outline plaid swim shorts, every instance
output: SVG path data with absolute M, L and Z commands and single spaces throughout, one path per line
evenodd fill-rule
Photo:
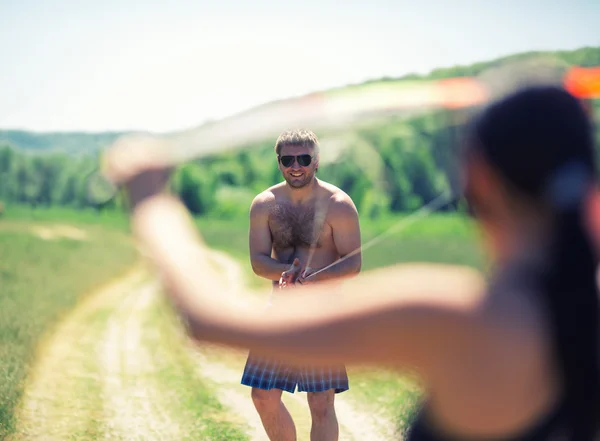
M 278 389 L 294 393 L 297 385 L 299 392 L 321 392 L 331 389 L 335 389 L 335 393 L 340 393 L 349 389 L 349 383 L 345 365 L 323 367 L 306 366 L 298 367 L 291 366 L 271 357 L 263 357 L 250 352 L 243 373 L 241 381 L 243 385 L 266 390 Z

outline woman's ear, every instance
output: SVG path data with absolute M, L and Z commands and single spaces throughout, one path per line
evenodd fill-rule
M 471 207 L 475 212 L 478 217 L 488 215 L 496 211 L 493 207 L 495 207 L 500 204 L 501 183 L 500 178 L 490 165 L 479 154 L 471 154 L 466 162 L 465 171 L 465 191 L 468 196 Z

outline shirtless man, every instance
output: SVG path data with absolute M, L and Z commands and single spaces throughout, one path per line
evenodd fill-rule
M 255 274 L 273 281 L 273 298 L 284 294 L 282 289 L 288 290 L 299 285 L 346 277 L 356 274 L 360 271 L 362 260 L 360 252 L 325 270 L 317 272 L 330 264 L 361 248 L 361 238 L 357 209 L 350 197 L 339 188 L 316 178 L 319 162 L 319 144 L 315 134 L 306 130 L 295 130 L 281 133 L 275 145 L 279 169 L 285 181 L 270 188 L 259 194 L 251 204 L 249 241 L 251 262 Z M 339 429 L 334 407 L 334 395 L 349 389 L 347 373 L 344 365 L 325 368 L 293 367 L 251 352 L 243 372 L 242 384 L 252 387 L 252 398 L 270 441 L 296 441 L 295 424 L 281 399 L 283 390 L 293 393 L 296 389 L 306 392 L 312 419 L 311 441 L 334 441 L 338 439 Z

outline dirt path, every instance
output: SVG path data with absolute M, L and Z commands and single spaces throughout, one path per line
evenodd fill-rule
M 54 331 L 42 344 L 28 380 L 18 420 L 18 431 L 14 440 L 170 440 L 189 439 L 197 415 L 179 406 L 180 390 L 171 390 L 164 384 L 166 367 L 172 362 L 169 356 L 170 347 L 156 338 L 155 313 L 161 301 L 159 286 L 150 280 L 142 268 L 137 268 L 127 276 L 100 288 L 85 299 Z M 213 386 L 215 396 L 226 409 L 214 418 L 219 421 L 228 421 L 244 430 L 252 441 L 267 441 L 262 425 L 250 399 L 250 390 L 239 383 L 246 354 L 204 346 L 198 349 L 191 346 L 183 352 L 193 365 L 197 376 Z M 373 416 L 351 400 L 350 391 L 336 397 L 336 408 L 340 426 L 340 440 L 381 441 L 394 439 L 391 423 Z M 305 394 L 284 394 L 284 400 L 296 422 L 299 441 L 309 440 L 310 418 Z M 214 251 L 212 255 L 215 264 L 229 280 L 240 301 L 244 299 L 241 291 L 245 283 L 243 271 L 238 263 L 225 254 Z M 185 387 L 188 379 L 176 374 Z
M 52 334 L 42 342 L 25 388 L 24 398 L 18 417 L 18 427 L 16 439 L 36 440 L 97 439 L 104 419 L 101 393 L 102 379 L 100 368 L 101 364 L 97 362 L 96 353 L 103 328 L 115 305 L 119 304 L 124 293 L 135 291 L 143 281 L 145 276 L 141 268 L 137 268 L 120 280 L 102 287 L 93 293 L 59 324 Z
M 143 320 L 158 290 L 157 285 L 149 283 L 132 292 L 121 301 L 114 314 L 109 319 L 103 336 L 98 348 L 103 389 L 105 424 L 104 438 L 111 439 L 143 440 L 152 438 L 152 434 L 160 435 L 162 439 L 181 439 L 181 432 L 178 418 L 172 415 L 165 406 L 160 391 L 156 385 L 158 373 L 148 347 L 142 343 L 142 333 L 146 331 Z

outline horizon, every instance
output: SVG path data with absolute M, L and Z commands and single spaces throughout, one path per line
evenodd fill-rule
M 0 72 L 0 95 L 5 105 L 0 110 L 0 129 L 42 133 L 95 133 L 145 131 L 159 133 L 190 129 L 274 101 L 385 78 L 396 78 L 413 73 L 425 75 L 433 70 L 483 62 L 522 52 L 572 50 L 600 45 L 593 25 L 600 16 L 600 3 L 588 0 L 572 3 L 565 0 L 534 1 L 522 6 L 518 0 L 511 0 L 488 9 L 475 0 L 458 0 L 449 6 L 441 0 L 427 0 L 417 7 L 404 2 L 377 0 L 368 5 L 350 1 L 342 10 L 331 0 L 308 0 L 302 4 L 279 5 L 271 0 L 227 0 L 199 4 L 177 0 L 167 7 L 154 0 L 143 3 L 133 0 L 122 4 L 113 0 L 90 6 L 74 0 L 56 0 L 51 7 L 39 0 L 7 1 L 0 3 L 0 48 L 7 67 Z M 560 36 L 554 31 L 560 26 Z

